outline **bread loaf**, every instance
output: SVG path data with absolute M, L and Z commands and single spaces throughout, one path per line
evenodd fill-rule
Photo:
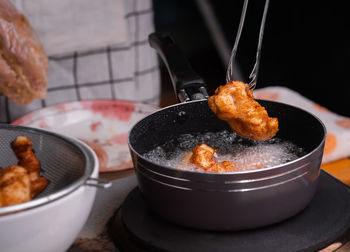
M 36 98 L 44 98 L 46 94 L 47 82 L 48 60 L 42 45 L 31 26 L 25 17 L 20 13 L 16 9 L 9 0 L 1 0 L 0 3 L 0 92 L 17 104 L 26 105 Z

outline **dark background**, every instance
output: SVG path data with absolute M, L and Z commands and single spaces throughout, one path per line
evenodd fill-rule
M 265 28 L 265 33 L 262 48 L 262 55 L 257 88 L 276 85 L 288 87 L 298 92 L 304 96 L 341 115 L 350 116 L 350 100 L 349 96 L 350 84 L 348 79 L 350 52 L 350 9 L 347 8 L 346 1 L 283 1 L 271 0 Z M 225 84 L 226 65 L 222 62 L 206 24 L 194 0 L 153 0 L 155 15 L 155 22 L 156 30 L 169 32 L 178 44 L 196 72 L 207 82 L 209 95 L 213 93 L 216 87 Z M 238 49 L 238 60 L 243 76 L 248 77 L 255 61 L 258 32 L 264 1 L 253 0 L 249 2 L 245 25 Z M 233 45 L 240 17 L 243 0 L 211 0 L 210 3 L 231 50 Z M 176 102 L 168 75 L 162 65 L 162 74 L 163 92 L 169 94 L 162 102 L 164 106 Z

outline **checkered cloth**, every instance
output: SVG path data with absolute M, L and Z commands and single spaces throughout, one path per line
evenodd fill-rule
M 120 99 L 155 104 L 159 104 L 160 90 L 160 79 L 157 59 L 155 51 L 148 44 L 147 37 L 154 30 L 153 21 L 153 13 L 151 0 L 123 0 L 125 13 L 124 17 L 126 25 L 127 35 L 127 41 L 123 43 L 81 52 L 78 50 L 61 55 L 49 56 L 48 91 L 47 95 L 44 100 L 37 99 L 25 107 L 13 103 L 5 97 L 0 94 L 0 122 L 10 123 L 27 112 L 55 104 L 78 100 L 101 99 Z

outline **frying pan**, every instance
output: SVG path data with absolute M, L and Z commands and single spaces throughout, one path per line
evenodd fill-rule
M 326 131 L 322 122 L 312 114 L 293 106 L 281 103 L 263 100 L 257 100 L 261 105 L 265 107 L 271 117 L 277 117 L 279 121 L 279 131 L 276 137 L 289 141 L 304 149 L 306 154 L 295 160 L 277 166 L 255 170 L 223 173 L 211 173 L 188 171 L 160 165 L 144 157 L 145 153 L 184 134 L 204 134 L 208 132 L 220 132 L 224 130 L 230 130 L 226 122 L 218 119 L 212 112 L 208 106 L 206 88 L 204 82 L 191 68 L 172 38 L 168 35 L 163 33 L 154 33 L 149 36 L 150 45 L 157 50 L 164 62 L 170 74 L 174 89 L 180 103 L 161 109 L 146 117 L 134 125 L 129 134 L 129 147 L 136 173 L 139 188 L 150 210 L 163 219 L 182 226 L 198 229 L 211 230 L 241 230 L 261 227 L 282 221 L 295 215 L 306 207 L 313 197 L 317 185 L 323 153 Z

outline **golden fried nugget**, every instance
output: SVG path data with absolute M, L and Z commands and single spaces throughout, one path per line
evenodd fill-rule
M 216 150 L 205 144 L 202 144 L 195 146 L 192 151 L 192 156 L 190 160 L 191 162 L 192 163 L 201 168 L 205 170 L 209 169 L 211 167 L 216 164 L 216 161 L 214 157 Z
M 18 165 L 23 167 L 26 168 L 30 175 L 32 181 L 36 180 L 39 176 L 41 166 L 39 160 L 36 158 L 34 149 L 32 147 L 32 143 L 28 137 L 24 136 L 17 136 L 14 141 L 11 142 L 11 146 L 15 154 L 18 159 Z
M 20 166 L 10 166 L 0 170 L 0 207 L 12 205 L 28 201 L 31 199 L 31 188 L 30 177 L 26 169 Z
M 205 144 L 202 144 L 195 146 L 192 151 L 193 152 L 188 152 L 184 154 L 183 159 L 183 163 L 180 169 L 184 169 L 185 165 L 192 164 L 206 171 L 211 172 L 215 172 L 217 173 L 234 171 L 235 167 L 232 163 L 228 161 L 218 162 L 217 161 L 214 156 L 216 150 Z
M 30 200 L 44 190 L 50 181 L 46 178 L 40 175 L 40 170 L 41 166 L 39 160 L 35 157 L 35 153 L 32 147 L 32 143 L 27 136 L 18 136 L 15 140 L 11 142 L 11 146 L 18 160 L 18 166 L 9 166 L 5 168 L 0 168 L 0 207 L 5 206 L 22 203 Z
M 49 183 L 49 180 L 46 178 L 42 176 L 39 176 L 38 178 L 33 181 L 31 181 L 31 187 L 30 185 L 31 194 L 31 198 L 34 198 L 36 196 L 46 188 Z
M 220 173 L 225 172 L 230 172 L 236 170 L 236 167 L 229 161 L 225 161 L 221 162 L 217 162 L 212 166 L 205 171 L 212 172 Z
M 219 87 L 215 90 L 215 94 L 208 99 L 208 104 L 212 111 L 216 114 L 219 119 L 227 121 L 232 130 L 236 132 L 238 135 L 260 141 L 267 140 L 275 136 L 278 130 L 278 119 L 269 117 L 265 108 L 263 107 L 254 99 L 252 90 L 249 89 L 249 85 L 239 81 L 232 81 L 224 85 Z

